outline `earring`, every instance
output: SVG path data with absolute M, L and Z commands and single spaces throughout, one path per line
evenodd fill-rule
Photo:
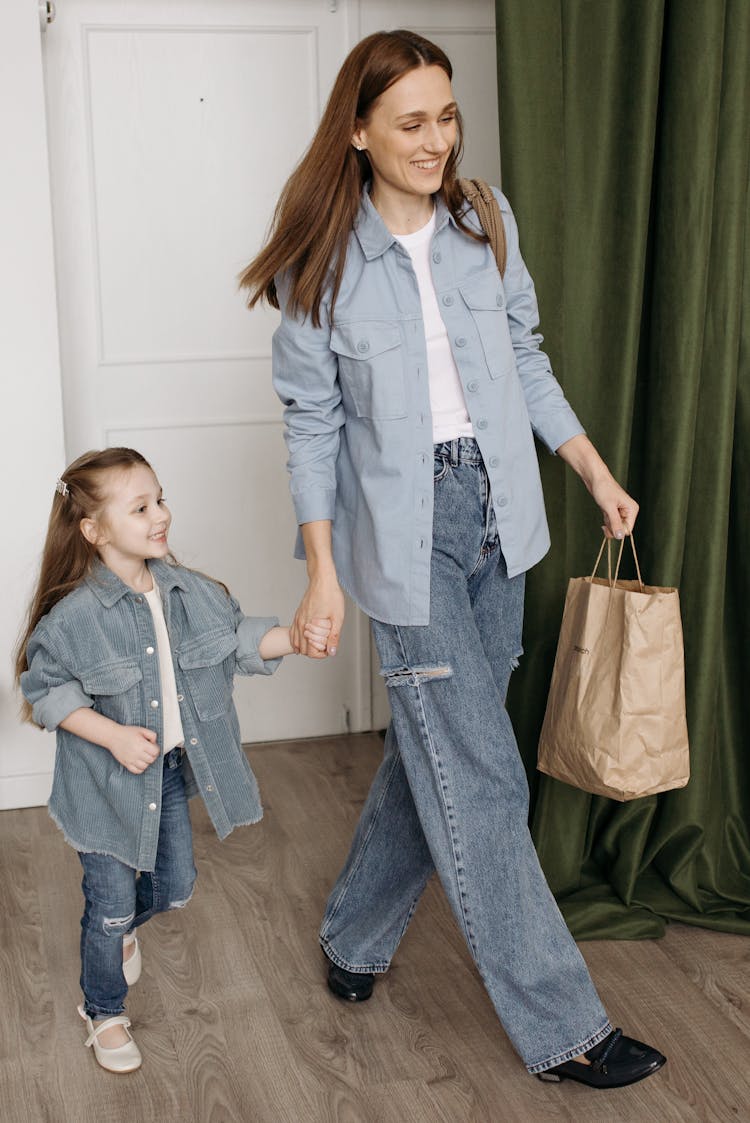
M 363 150 L 363 146 L 359 144 L 355 144 L 354 146 L 357 151 L 361 151 Z

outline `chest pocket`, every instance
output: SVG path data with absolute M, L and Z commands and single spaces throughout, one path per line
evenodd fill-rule
M 129 725 L 140 725 L 143 721 L 141 691 L 142 669 L 136 660 L 122 659 L 99 665 L 82 673 L 80 679 L 84 691 L 94 699 L 95 710 L 120 724 Z
M 233 631 L 210 634 L 181 647 L 176 659 L 184 675 L 184 679 L 200 721 L 210 721 L 221 717 L 228 711 L 231 702 L 234 661 L 233 655 L 237 647 L 237 635 Z
M 404 358 L 400 330 L 396 324 L 386 321 L 361 321 L 334 325 L 331 334 L 331 348 L 338 356 L 339 376 L 344 392 L 348 391 L 358 417 L 382 420 L 403 418 L 407 414 L 404 380 Z
M 462 297 L 470 311 L 478 331 L 482 345 L 490 377 L 494 379 L 504 376 L 514 367 L 514 355 L 507 315 L 505 293 L 497 271 L 491 270 L 461 284 L 459 288 Z

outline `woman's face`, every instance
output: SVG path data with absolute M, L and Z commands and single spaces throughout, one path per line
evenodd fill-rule
M 372 197 L 430 196 L 440 189 L 446 164 L 456 141 L 456 106 L 449 78 L 441 66 L 432 65 L 416 68 L 406 73 L 384 92 L 376 102 L 367 122 L 360 125 L 353 136 L 353 143 L 367 151 L 373 171 Z

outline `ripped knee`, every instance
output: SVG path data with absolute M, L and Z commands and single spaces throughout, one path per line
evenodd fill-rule
M 419 665 L 411 667 L 403 666 L 382 669 L 380 673 L 383 677 L 387 687 L 417 686 L 429 682 L 450 678 L 454 674 L 451 665 Z
M 135 918 L 135 912 L 122 917 L 103 917 L 103 930 L 105 935 L 109 935 L 122 937 L 129 933 Z
M 170 900 L 167 906 L 168 911 L 184 908 L 192 898 L 194 890 L 192 888 L 186 897 L 178 899 Z

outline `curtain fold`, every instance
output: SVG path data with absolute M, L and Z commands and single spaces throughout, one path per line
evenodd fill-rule
M 524 669 L 513 678 L 509 704 L 532 785 L 532 829 L 543 866 L 572 930 L 579 938 L 659 936 L 668 919 L 750 934 L 750 754 L 745 746 L 750 722 L 750 564 L 748 525 L 750 400 L 750 3 L 738 0 L 496 0 L 503 185 L 518 217 L 524 254 L 537 286 L 547 350 L 567 395 L 614 474 L 642 503 L 636 536 L 645 581 L 679 587 L 684 629 L 692 778 L 687 788 L 623 805 L 574 790 L 535 772 L 536 748 L 552 668 L 567 579 L 590 572 L 600 538 L 598 513 L 581 483 L 555 459 L 541 456 L 553 544 L 549 557 L 528 576 Z

